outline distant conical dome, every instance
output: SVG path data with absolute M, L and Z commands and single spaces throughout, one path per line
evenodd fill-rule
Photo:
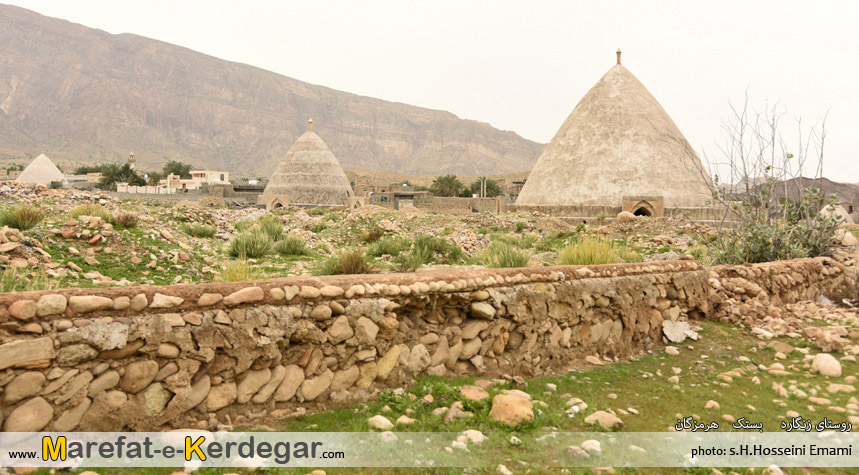
M 263 192 L 263 197 L 286 196 L 291 204 L 305 205 L 347 206 L 349 197 L 355 196 L 346 176 L 337 159 L 318 135 L 310 130 L 298 138 L 282 159 Z
M 580 101 L 543 152 L 530 174 L 516 201 L 517 205 L 621 205 L 623 196 L 662 196 L 666 207 L 701 207 L 711 195 L 711 181 L 694 151 L 675 124 L 648 90 L 621 64 L 618 51 L 618 64 L 611 68 Z
M 42 154 L 32 160 L 30 164 L 20 173 L 15 182 L 36 185 L 49 185 L 53 182 L 64 182 L 64 175 L 46 155 Z

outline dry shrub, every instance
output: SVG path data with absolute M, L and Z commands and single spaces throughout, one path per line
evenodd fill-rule
M 364 274 L 372 272 L 372 268 L 367 261 L 363 252 L 358 249 L 351 249 L 329 258 L 324 261 L 316 270 L 316 275 Z
M 121 211 L 112 216 L 111 223 L 113 226 L 127 229 L 131 229 L 136 227 L 139 222 L 139 218 L 136 214 L 129 212 L 125 211 Z
M 32 228 L 41 222 L 44 217 L 44 213 L 40 209 L 26 205 L 22 205 L 4 211 L 0 217 L 0 225 L 6 226 L 20 230 L 27 230 Z

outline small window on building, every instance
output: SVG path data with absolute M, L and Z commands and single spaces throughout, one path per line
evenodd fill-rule
M 225 181 L 225 176 L 226 175 L 222 174 L 220 176 L 220 181 Z

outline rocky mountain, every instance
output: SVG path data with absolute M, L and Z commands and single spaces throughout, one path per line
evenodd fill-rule
M 451 113 L 355 95 L 307 83 L 244 64 L 226 61 L 178 46 L 130 34 L 115 35 L 13 6 L 0 5 L 0 159 L 32 157 L 44 152 L 62 164 L 121 162 L 133 150 L 140 169 L 159 168 L 168 159 L 180 159 L 196 165 L 242 174 L 268 175 L 296 138 L 307 129 L 307 118 L 345 167 L 425 175 L 453 173 L 471 175 L 517 172 L 530 169 L 544 146 L 525 139 L 512 132 L 498 130 L 485 123 L 461 119 Z

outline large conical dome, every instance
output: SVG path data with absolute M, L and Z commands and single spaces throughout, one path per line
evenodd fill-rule
M 624 196 L 662 196 L 666 207 L 699 207 L 711 196 L 711 181 L 694 151 L 675 124 L 648 90 L 620 63 L 618 53 L 618 61 L 580 101 L 543 152 L 529 176 L 517 199 L 518 205 L 603 205 L 620 206 Z
M 289 203 L 297 205 L 306 205 L 347 206 L 349 197 L 355 195 L 344 172 L 336 158 L 319 136 L 310 129 L 298 138 L 282 159 L 264 190 L 263 197 L 283 196 L 288 197 Z
M 64 182 L 65 179 L 63 174 L 50 159 L 45 154 L 40 154 L 20 173 L 14 182 L 36 185 L 49 185 L 53 182 Z

